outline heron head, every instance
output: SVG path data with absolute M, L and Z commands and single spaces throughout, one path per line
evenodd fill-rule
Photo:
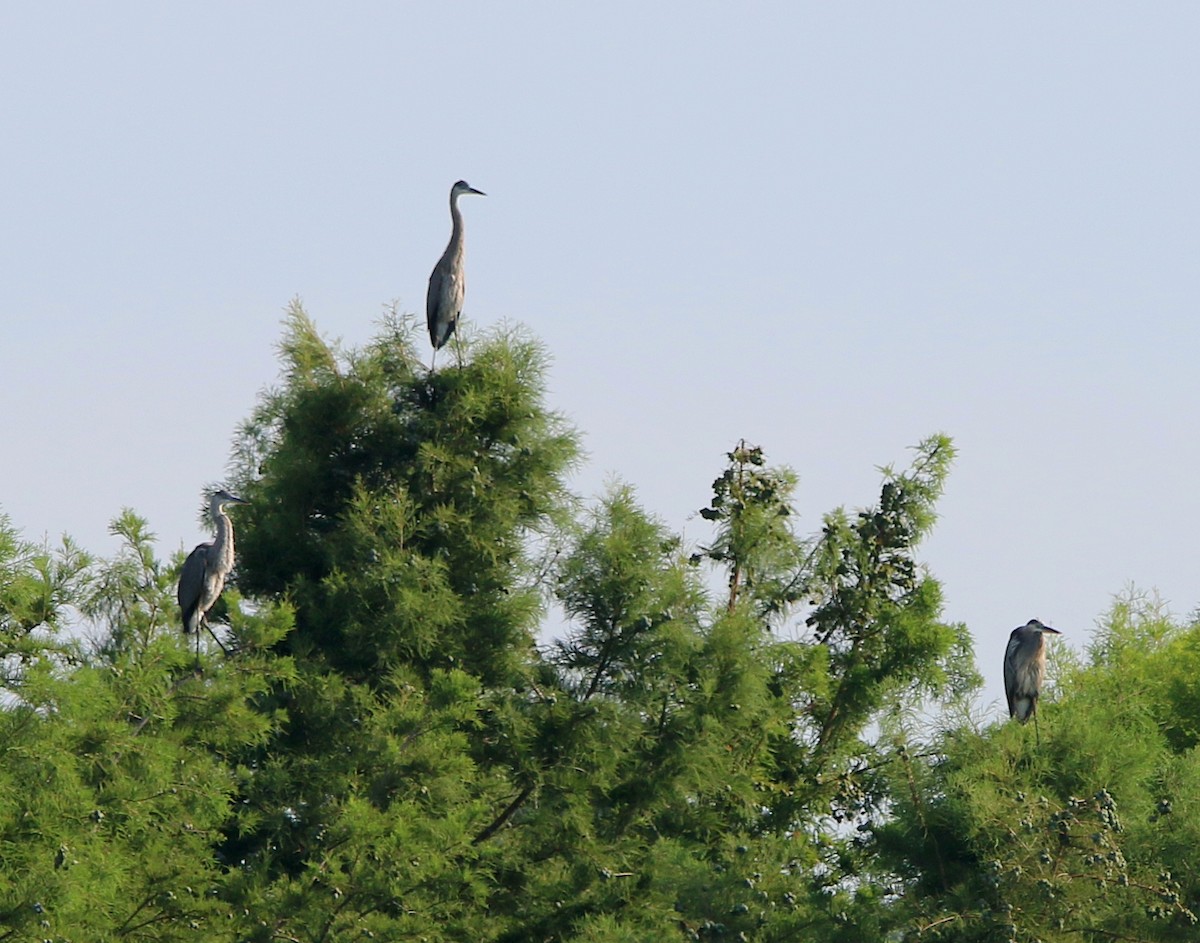
M 248 504 L 248 501 L 235 495 L 224 489 L 213 491 L 210 498 L 210 508 L 214 513 L 229 505 L 244 504 Z
M 1062 634 L 1059 630 L 1045 625 L 1036 619 L 1032 619 L 1026 624 L 1025 628 L 1033 630 L 1041 633 Z
M 484 192 L 472 187 L 464 180 L 460 180 L 453 184 L 451 196 L 456 197 L 460 195 L 467 194 L 486 196 Z

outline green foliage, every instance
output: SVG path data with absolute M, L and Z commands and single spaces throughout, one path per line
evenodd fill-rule
M 172 577 L 153 554 L 152 540 L 143 521 L 126 511 L 112 526 L 127 542 L 115 560 L 93 567 L 68 542 L 56 556 L 25 547 L 8 532 L 0 550 L 2 618 L 24 626 L 18 672 L 10 672 L 8 689 L 15 698 L 0 715 L 4 762 L 0 767 L 0 935 L 20 940 L 195 939 L 198 931 L 214 939 L 229 919 L 219 891 L 227 876 L 213 852 L 230 813 L 236 780 L 228 756 L 264 739 L 276 720 L 257 703 L 273 680 L 287 677 L 287 664 L 245 652 L 225 663 L 206 659 L 201 673 L 163 598 Z M 70 608 L 113 622 L 94 657 L 31 628 L 59 628 Z M 245 636 L 279 637 L 291 630 L 287 614 L 266 606 L 259 615 L 236 614 Z M 37 597 L 38 622 L 23 614 Z
M 225 650 L 181 635 L 173 592 L 182 558 L 161 562 L 146 522 L 126 510 L 111 525 L 122 546 L 110 560 L 92 561 L 66 539 L 57 549 L 29 546 L 0 518 L 0 621 L 6 699 L 0 718 L 0 940 L 435 941 L 959 941 L 1193 940 L 1200 887 L 1193 856 L 1200 839 L 1200 625 L 1175 623 L 1151 598 L 1121 598 L 1082 661 L 1057 654 L 1036 735 L 1032 727 L 980 723 L 962 710 L 979 683 L 966 627 L 941 621 L 941 587 L 917 559 L 955 453 L 944 435 L 920 442 L 908 469 L 886 469 L 876 504 L 827 513 L 814 534 L 803 533 L 794 504 L 800 477 L 743 440 L 731 450 L 701 516 L 713 530 L 699 546 L 687 546 L 620 484 L 585 508 L 565 484 L 580 452 L 576 434 L 545 404 L 544 353 L 514 330 L 467 340 L 465 363 L 430 373 L 419 360 L 412 322 L 392 315 L 365 349 L 346 352 L 325 341 L 295 303 L 281 344 L 282 374 L 235 437 L 233 486 L 252 501 L 237 514 L 238 568 L 213 616 Z
M 122 539 L 121 549 L 111 561 L 101 561 L 89 594 L 81 607 L 84 614 L 100 627 L 102 651 L 107 658 L 118 658 L 123 654 L 146 651 L 166 623 L 175 618 L 177 609 L 174 592 L 179 566 L 165 568 L 157 559 L 153 551 L 154 536 L 148 529 L 146 522 L 128 508 L 110 524 L 110 533 Z
M 940 659 L 967 644 L 961 633 L 936 621 L 942 605 L 938 583 L 921 573 L 911 551 L 934 523 L 933 505 L 940 494 L 954 454 L 948 438 L 936 435 L 921 444 L 912 471 L 898 475 L 888 468 L 878 507 L 858 512 L 853 519 L 840 510 L 827 516 L 807 591 L 815 608 L 807 620 L 817 642 L 828 649 L 830 673 L 844 680 L 825 698 L 814 698 L 807 708 L 818 750 L 824 750 L 846 726 L 858 727 L 883 706 L 884 698 L 901 686 L 916 696 L 923 690 L 937 692 L 945 679 Z
M 64 622 L 69 616 L 69 608 L 87 589 L 90 559 L 67 537 L 57 550 L 30 545 L 21 539 L 6 516 L 0 515 L 0 659 L 5 667 L 0 681 L 8 691 L 15 693 L 19 690 L 26 671 L 32 664 L 44 659 L 70 657 L 73 646 L 69 643 L 58 643 L 56 639 Z
M 918 758 L 901 753 L 908 794 L 897 789 L 896 816 L 873 833 L 877 850 L 911 892 L 892 916 L 907 912 L 905 938 L 994 941 L 1105 939 L 1166 941 L 1195 939 L 1200 883 L 1192 852 L 1197 836 L 1197 763 L 1194 746 L 1181 732 L 1194 728 L 1197 717 L 1180 693 L 1195 688 L 1195 676 L 1179 654 L 1196 646 L 1197 628 L 1176 626 L 1151 599 L 1134 596 L 1118 600 L 1090 650 L 1090 664 L 1063 671 L 1056 700 L 1043 705 L 1040 747 L 1027 727 L 1006 725 L 979 732 L 963 727 L 950 731 L 932 754 Z
M 780 612 L 799 598 L 797 580 L 788 577 L 796 572 L 807 549 L 791 531 L 790 522 L 793 511 L 789 502 L 797 484 L 797 477 L 791 470 L 766 468 L 762 448 L 748 446 L 743 439 L 728 456 L 730 463 L 723 474 L 713 482 L 713 497 L 709 507 L 700 510 L 700 516 L 716 525 L 717 533 L 714 542 L 692 558 L 695 564 L 706 558 L 728 570 L 729 608 L 734 609 L 743 593 L 751 593 L 760 615 L 771 615 Z
M 399 665 L 419 665 L 424 670 L 461 666 L 493 682 L 519 671 L 519 656 L 532 637 L 540 608 L 528 538 L 547 531 L 563 515 L 567 494 L 560 477 L 577 455 L 576 441 L 559 418 L 541 407 L 543 354 L 534 342 L 504 335 L 484 345 L 464 367 L 429 375 L 421 370 L 406 323 L 392 319 L 375 345 L 349 358 L 324 345 L 299 307 L 294 305 L 284 345 L 286 384 L 269 394 L 241 433 L 241 490 L 253 503 L 241 514 L 240 579 L 247 592 L 294 601 L 298 628 L 289 642 L 295 651 L 318 656 L 336 670 L 364 679 Z

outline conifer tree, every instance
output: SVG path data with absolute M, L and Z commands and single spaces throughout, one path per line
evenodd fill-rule
M 829 816 L 860 815 L 871 747 L 859 738 L 893 695 L 939 689 L 962 632 L 939 623 L 937 585 L 920 573 L 911 553 L 926 530 L 952 454 L 945 438 L 923 444 L 912 472 L 887 475 L 880 507 L 851 518 L 837 511 L 814 540 L 793 532 L 793 472 L 768 467 L 760 449 L 739 444 L 703 515 L 716 528 L 712 543 L 691 554 L 620 485 L 580 521 L 563 478 L 578 454 L 574 434 L 544 404 L 541 351 L 519 335 L 499 334 L 472 345 L 464 367 L 427 374 L 414 351 L 411 326 L 392 318 L 373 346 L 346 355 L 324 342 L 297 305 L 284 344 L 285 382 L 267 396 L 240 436 L 238 488 L 250 501 L 239 532 L 241 590 L 295 606 L 296 628 L 280 648 L 296 660 L 296 677 L 269 700 L 288 720 L 272 739 L 238 761 L 250 774 L 221 853 L 243 864 L 238 903 L 259 914 L 261 934 L 320 940 L 366 932 L 499 939 L 618 939 L 628 935 L 783 934 L 824 917 Z M 534 646 L 549 591 L 568 617 L 568 632 L 547 651 Z M 713 594 L 706 568 L 716 567 L 726 590 Z
M 182 558 L 161 562 L 145 521 L 126 511 L 112 525 L 123 546 L 110 561 L 90 561 L 69 543 L 56 553 L 28 547 L 0 526 L 0 627 L 11 706 L 0 714 L 0 939 L 318 941 L 384 939 L 500 941 L 753 940 L 920 938 L 953 926 L 986 940 L 976 898 L 1003 903 L 981 861 L 1032 874 L 1026 849 L 999 849 L 995 822 L 970 803 L 988 735 L 1014 749 L 1020 730 L 946 738 L 936 753 L 905 742 L 897 716 L 965 694 L 976 683 L 965 628 L 942 622 L 940 588 L 917 560 L 954 453 L 943 435 L 919 443 L 911 468 L 885 471 L 877 505 L 832 512 L 808 535 L 795 509 L 799 477 L 744 441 L 733 447 L 701 513 L 712 535 L 692 547 L 640 505 L 635 488 L 620 483 L 587 507 L 566 486 L 580 453 L 577 434 L 546 405 L 544 352 L 518 330 L 467 339 L 464 365 L 429 373 L 418 355 L 413 322 L 393 315 L 363 350 L 344 351 L 322 339 L 298 303 L 288 315 L 280 385 L 266 392 L 235 440 L 233 485 L 251 502 L 238 516 L 238 569 L 214 615 L 226 623 L 227 654 L 206 648 L 197 669 L 170 597 Z M 1042 785 L 1049 804 L 1033 830 L 1061 827 L 1063 810 L 1097 828 L 1142 800 L 1114 777 L 1106 801 Z M 1137 891 L 1179 895 L 1162 926 L 1181 919 L 1193 885 L 1179 877 L 1150 881 L 1139 862 Z M 1197 703 L 1187 686 L 1161 684 L 1148 717 Z M 72 609 L 91 620 L 96 644 L 75 643 L 56 632 Z M 1179 758 L 1192 748 L 1200 722 L 1164 734 Z M 1163 781 L 1191 781 L 1183 765 L 1148 764 Z M 1109 888 L 1079 881 L 1072 906 Z M 1180 861 L 1180 849 L 1145 852 L 1145 861 Z M 1044 782 L 1071 768 L 1064 752 Z M 1135 860 L 1124 836 L 1110 847 Z M 1144 850 L 1164 836 L 1147 826 Z
M 1200 821 L 1200 771 L 1191 732 L 1197 729 L 1195 670 L 1200 637 L 1197 625 L 1178 626 L 1152 600 L 1136 596 L 1118 600 L 1092 644 L 1088 664 L 1074 664 L 1067 654 L 1057 658 L 1055 692 L 1042 706 L 1041 745 L 1019 724 L 998 724 L 980 731 L 965 723 L 949 730 L 926 752 L 895 748 L 893 818 L 874 829 L 871 846 L 879 879 L 893 882 L 905 894 L 889 915 L 902 939 L 1066 943 L 1082 939 L 1180 941 L 1196 939 L 1200 881 L 1193 851 Z
M 114 560 L 95 564 L 67 541 L 57 552 L 19 542 L 6 522 L 0 529 L 0 623 L 4 631 L 7 702 L 0 718 L 4 762 L 0 766 L 0 937 L 17 940 L 168 940 L 223 939 L 231 921 L 220 891 L 228 875 L 213 852 L 229 815 L 237 778 L 228 756 L 265 736 L 274 719 L 252 701 L 287 672 L 269 649 L 291 629 L 287 612 L 269 607 L 250 617 L 231 610 L 239 657 L 228 663 L 208 659 L 199 674 L 168 602 L 172 571 L 157 560 L 145 521 L 126 511 L 112 526 L 125 543 Z M 101 635 L 96 649 L 61 632 L 72 609 L 90 616 Z

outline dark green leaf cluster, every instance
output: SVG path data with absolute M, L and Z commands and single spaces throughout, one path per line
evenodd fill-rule
M 700 516 L 716 526 L 716 540 L 691 558 L 694 564 L 707 559 L 728 571 L 729 607 L 734 609 L 744 591 L 754 596 L 759 614 L 765 616 L 783 613 L 802 596 L 802 589 L 796 577 L 807 549 L 791 530 L 791 502 L 798 478 L 791 470 L 767 467 L 762 448 L 748 446 L 744 440 L 728 454 L 729 464 L 724 472 L 713 484 L 713 497 L 709 506 L 700 510 Z
M 505 337 L 486 347 L 462 369 L 429 374 L 420 368 L 404 321 L 388 320 L 383 334 L 369 350 L 344 359 L 322 342 L 298 305 L 292 311 L 284 351 L 287 382 L 268 396 L 241 433 L 239 487 L 252 503 L 241 516 L 239 580 L 248 593 L 293 600 L 298 624 L 288 646 L 356 679 L 383 676 L 395 666 L 418 666 L 424 671 L 461 666 L 492 683 L 509 678 L 536 625 L 539 604 L 529 537 L 548 532 L 566 504 L 561 475 L 575 459 L 578 446 L 561 420 L 541 407 L 542 354 L 535 342 Z

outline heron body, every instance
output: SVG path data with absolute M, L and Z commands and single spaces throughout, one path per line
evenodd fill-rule
M 197 545 L 188 556 L 181 571 L 177 592 L 177 598 L 181 611 L 184 633 L 198 633 L 208 613 L 219 597 L 234 563 L 234 538 L 232 524 L 224 509 L 227 505 L 249 503 L 221 489 L 210 496 L 209 515 L 216 529 L 214 540 Z
M 431 273 L 427 294 L 427 323 L 431 342 L 435 352 L 445 345 L 455 330 L 462 309 L 465 291 L 463 221 L 457 202 L 462 194 L 487 195 L 460 180 L 453 185 L 450 192 L 450 208 L 452 223 L 452 233 L 447 247 Z
M 1004 683 L 1010 715 L 1023 724 L 1036 715 L 1037 703 L 1045 676 L 1046 660 L 1045 634 L 1061 634 L 1058 630 L 1045 625 L 1035 618 L 1028 623 L 1013 630 L 1007 646 L 1004 661 Z

